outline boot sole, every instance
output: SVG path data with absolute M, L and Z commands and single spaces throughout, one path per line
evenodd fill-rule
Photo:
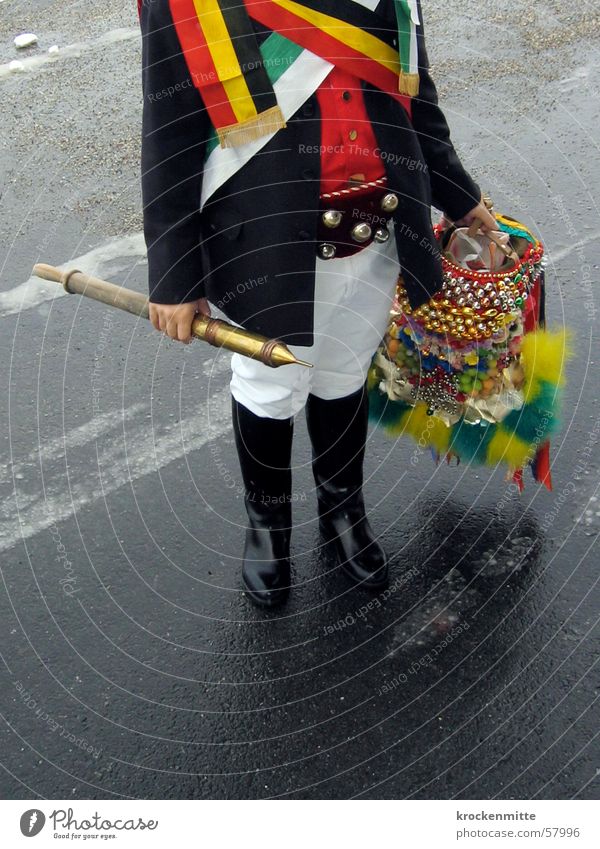
M 348 565 L 346 561 L 343 561 L 334 538 L 330 537 L 326 530 L 320 525 L 321 535 L 330 554 L 336 562 L 344 574 L 353 584 L 369 590 L 377 590 L 382 589 L 389 584 L 389 575 L 387 563 L 376 572 L 371 577 L 367 579 L 359 577 Z M 383 571 L 384 573 L 383 577 L 376 577 Z
M 270 598 L 265 595 L 265 597 L 259 595 L 247 585 L 245 581 L 242 579 L 245 594 L 251 601 L 255 605 L 262 608 L 273 608 L 282 605 L 288 600 L 289 590 L 280 590 L 274 592 L 278 593 Z
M 385 588 L 389 583 L 389 575 L 387 572 L 387 567 L 382 567 L 379 571 L 385 571 L 384 576 L 378 579 L 374 578 L 364 579 L 360 578 L 350 569 L 346 568 L 344 563 L 339 562 L 339 555 L 338 557 L 338 564 L 348 579 L 355 585 L 368 590 L 379 590 Z M 375 577 L 378 573 L 374 573 Z

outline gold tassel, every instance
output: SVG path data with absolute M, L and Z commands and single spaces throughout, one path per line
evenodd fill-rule
M 419 92 L 420 81 L 420 77 L 418 73 L 407 73 L 400 69 L 399 76 L 399 82 L 398 89 L 400 93 L 410 96 L 417 96 Z
M 276 105 L 243 122 L 216 129 L 221 148 L 234 148 L 258 139 L 286 127 L 285 119 L 280 107 Z

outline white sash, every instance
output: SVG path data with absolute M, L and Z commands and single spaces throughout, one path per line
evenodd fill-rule
M 310 51 L 305 49 L 273 85 L 277 101 L 287 122 L 290 118 L 315 91 L 333 68 L 333 65 Z M 275 132 L 230 149 L 218 146 L 213 149 L 205 163 L 203 178 L 200 208 L 204 206 L 209 197 L 275 136 Z M 269 169 L 267 160 L 264 168 Z

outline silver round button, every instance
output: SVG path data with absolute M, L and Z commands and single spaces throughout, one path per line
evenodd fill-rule
M 382 198 L 381 203 L 381 209 L 386 212 L 394 212 L 397 208 L 399 203 L 398 198 L 394 193 L 388 193 Z
M 324 212 L 322 216 L 322 220 L 325 226 L 329 228 L 334 228 L 338 227 L 341 222 L 342 218 L 342 214 L 340 211 L 331 209 Z
M 319 246 L 318 250 L 319 256 L 323 259 L 330 259 L 336 256 L 336 250 L 335 246 L 329 243 L 324 243 Z
M 377 242 L 382 243 L 386 242 L 390 236 L 389 230 L 386 228 L 378 228 L 375 232 L 374 236 L 374 240 Z
M 363 243 L 369 240 L 371 236 L 372 232 L 371 227 L 367 224 L 363 222 L 355 225 L 351 231 L 351 236 L 353 240 L 359 243 Z

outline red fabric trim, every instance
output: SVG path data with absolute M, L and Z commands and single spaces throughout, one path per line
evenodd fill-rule
M 316 92 L 321 114 L 321 193 L 330 193 L 348 187 L 348 179 L 356 173 L 363 173 L 365 182 L 374 181 L 385 175 L 382 159 L 376 154 L 377 142 L 366 109 L 359 78 L 335 66 Z M 350 140 L 350 133 L 354 129 L 358 134 L 354 141 Z M 350 95 L 348 101 L 343 98 L 344 91 Z
M 517 469 L 513 475 L 513 480 L 518 486 L 520 492 L 522 492 L 524 488 L 523 478 L 523 474 L 522 469 Z
M 398 76 L 377 63 L 368 59 L 362 54 L 319 29 L 310 25 L 303 19 L 272 3 L 266 3 L 262 0 L 245 0 L 249 15 L 263 25 L 278 32 L 298 44 L 348 72 L 374 85 L 401 103 L 410 115 L 410 97 L 398 93 Z
M 540 289 L 541 284 L 539 276 L 529 292 L 524 317 L 524 329 L 525 333 L 532 332 L 539 326 Z
M 546 441 L 539 449 L 536 455 L 535 461 L 536 481 L 543 484 L 549 491 L 553 491 L 550 467 L 550 442 Z
M 224 88 L 218 79 L 217 72 L 201 28 L 199 24 L 193 0 L 169 0 L 170 9 L 180 43 L 191 77 L 192 81 L 201 94 L 214 126 L 220 128 L 238 123 Z
M 541 296 L 541 280 L 539 276 L 530 291 L 524 316 L 524 333 L 534 332 L 539 327 Z M 550 441 L 548 440 L 537 450 L 533 463 L 533 468 L 534 478 L 537 482 L 543 484 L 549 491 L 553 491 L 550 467 Z

